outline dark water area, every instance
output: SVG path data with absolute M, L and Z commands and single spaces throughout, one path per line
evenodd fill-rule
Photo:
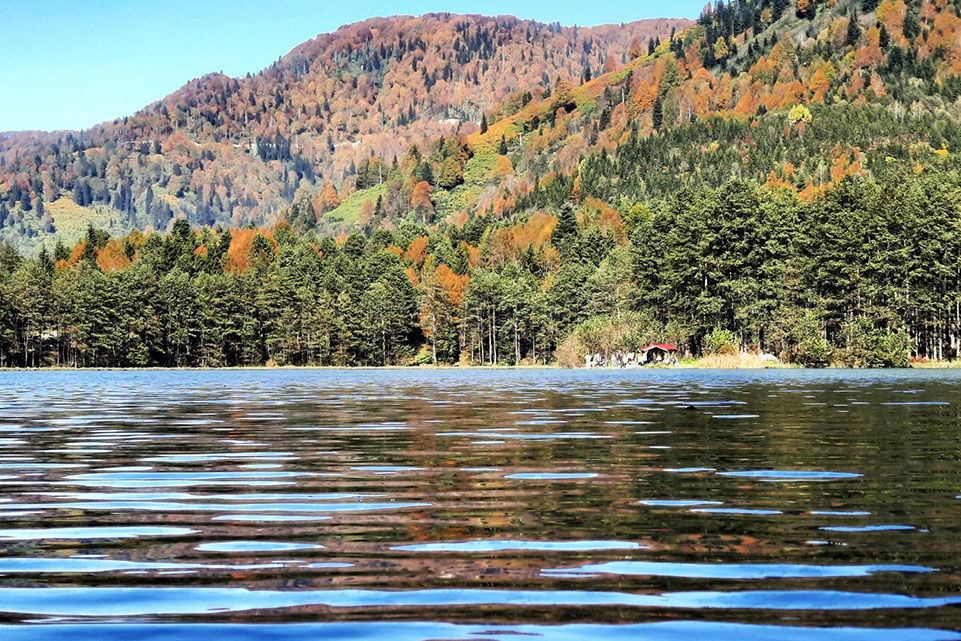
M 923 640 L 961 639 L 961 371 L 401 371 L 284 371 L 0 372 L 0 640 L 359 639 L 376 641 L 642 639 Z

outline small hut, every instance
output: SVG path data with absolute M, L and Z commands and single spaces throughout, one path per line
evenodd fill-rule
M 673 364 L 677 363 L 677 357 L 678 349 L 676 345 L 666 344 L 652 344 L 640 349 L 641 363 L 646 365 L 657 364 Z

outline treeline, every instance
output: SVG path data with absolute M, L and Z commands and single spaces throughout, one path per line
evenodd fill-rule
M 848 178 L 808 205 L 786 190 L 758 190 L 734 181 L 717 190 L 683 191 L 645 218 L 634 232 L 635 307 L 650 310 L 658 321 L 679 325 L 674 335 L 693 352 L 711 327 L 732 331 L 741 345 L 750 345 L 809 364 L 838 360 L 861 365 L 871 343 L 902 343 L 903 363 L 909 355 L 938 359 L 958 357 L 961 321 L 961 194 L 958 175 L 934 171 L 889 177 L 880 183 Z
M 732 180 L 715 189 L 682 190 L 672 197 L 618 211 L 590 197 L 508 221 L 480 215 L 463 224 L 428 229 L 409 221 L 392 230 L 334 238 L 298 233 L 285 223 L 271 229 L 194 229 L 179 219 L 168 236 L 134 233 L 119 240 L 93 228 L 75 247 L 43 248 L 36 258 L 23 258 L 8 247 L 0 253 L 0 364 L 7 366 L 103 366 L 368 365 L 435 363 L 515 364 L 553 362 L 559 345 L 570 335 L 604 334 L 605 322 L 618 326 L 617 337 L 603 343 L 611 349 L 630 349 L 641 341 L 670 341 L 694 356 L 711 349 L 725 336 L 732 349 L 754 349 L 806 364 L 892 365 L 906 363 L 909 356 L 943 359 L 958 358 L 961 313 L 961 174 L 929 170 L 892 176 L 879 182 L 849 177 L 808 204 L 790 190 Z

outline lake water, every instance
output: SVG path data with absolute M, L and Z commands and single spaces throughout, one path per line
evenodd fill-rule
M 384 641 L 466 640 L 499 641 L 782 639 L 832 641 L 961 639 L 961 372 L 923 371 L 414 371 L 0 372 L 0 640 L 358 639 Z

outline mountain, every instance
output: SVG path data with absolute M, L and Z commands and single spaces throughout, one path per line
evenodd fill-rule
M 559 206 L 572 196 L 624 212 L 689 187 L 717 185 L 732 176 L 792 189 L 810 200 L 846 176 L 874 176 L 932 165 L 954 167 L 960 146 L 961 28 L 957 5 L 943 0 L 745 0 L 711 6 L 696 23 L 680 20 L 647 21 L 590 28 L 567 28 L 504 17 L 442 15 L 370 19 L 304 43 L 256 76 L 236 80 L 216 73 L 199 79 L 134 116 L 75 133 L 16 133 L 0 135 L 0 238 L 28 250 L 55 233 L 69 240 L 79 238 L 90 223 L 119 234 L 131 229 L 166 230 L 178 216 L 196 225 L 261 226 L 285 217 L 300 228 L 332 233 L 394 227 L 405 218 L 423 224 L 462 223 L 473 215 L 491 213 L 499 217 Z
M 622 66 L 632 52 L 653 39 L 664 39 L 690 25 L 688 19 L 650 20 L 588 28 L 543 24 L 505 16 L 432 14 L 375 18 L 341 28 L 300 45 L 258 74 L 241 79 L 209 73 L 134 115 L 78 132 L 19 132 L 0 135 L 0 238 L 30 247 L 56 231 L 76 238 L 89 223 L 119 232 L 131 229 L 167 229 L 176 216 L 198 225 L 259 225 L 273 222 L 299 193 L 349 194 L 358 185 L 365 188 L 374 169 L 383 178 L 387 164 L 417 144 L 424 146 L 444 135 L 468 135 L 477 129 L 484 113 L 507 102 L 537 98 L 560 80 L 579 84 L 583 78 Z
M 693 187 L 716 186 L 733 177 L 791 190 L 809 202 L 846 177 L 880 178 L 929 166 L 956 168 L 961 148 L 961 19 L 958 4 L 943 1 L 865 0 L 743 1 L 715 4 L 692 27 L 645 49 L 631 49 L 629 63 L 578 84 L 559 81 L 541 99 L 505 101 L 484 130 L 453 140 L 437 140 L 428 154 L 411 154 L 389 173 L 357 184 L 361 189 L 328 213 L 343 193 L 294 202 L 289 218 L 306 228 L 318 217 L 326 229 L 337 220 L 374 229 L 406 216 L 424 223 L 437 221 L 461 224 L 471 215 L 489 213 L 502 217 L 545 209 L 554 211 L 568 200 L 625 213 Z

